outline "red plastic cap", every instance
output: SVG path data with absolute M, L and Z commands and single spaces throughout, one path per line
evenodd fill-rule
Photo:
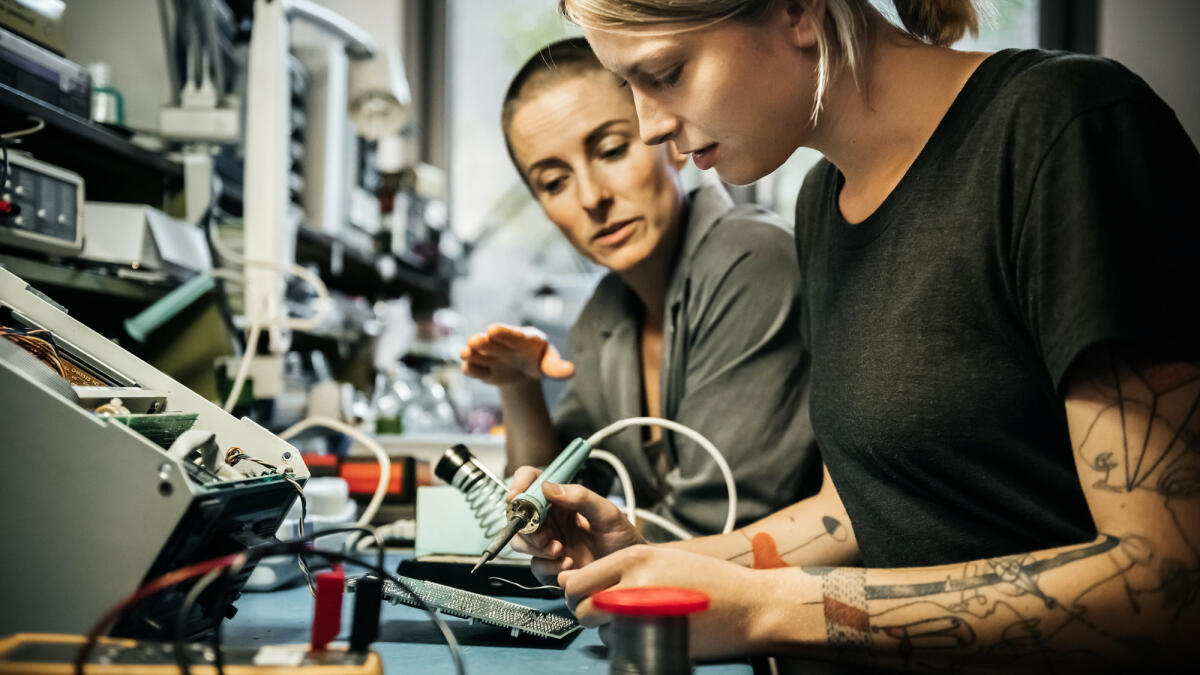
M 710 604 L 710 598 L 706 593 L 692 589 L 673 587 L 634 587 L 604 590 L 592 596 L 593 604 L 598 610 L 619 615 L 646 616 L 680 616 L 706 610 Z
M 311 650 L 317 652 L 323 651 L 340 631 L 342 603 L 345 577 L 342 567 L 339 563 L 332 571 L 317 573 L 315 581 L 317 589 L 311 637 Z

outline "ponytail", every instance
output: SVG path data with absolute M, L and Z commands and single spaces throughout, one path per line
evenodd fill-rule
M 906 30 L 915 37 L 935 45 L 947 46 L 959 40 L 969 31 L 972 35 L 978 35 L 979 13 L 972 0 L 892 0 L 898 15 Z

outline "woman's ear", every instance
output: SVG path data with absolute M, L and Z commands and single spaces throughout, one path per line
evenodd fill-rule
M 680 152 L 674 140 L 668 140 L 665 144 L 668 160 L 677 171 L 682 169 L 686 164 L 688 159 L 688 155 Z
M 794 45 L 802 49 L 808 49 L 816 46 L 818 42 L 818 36 L 826 14 L 826 0 L 785 0 L 782 4 L 783 18 L 786 23 L 788 37 Z

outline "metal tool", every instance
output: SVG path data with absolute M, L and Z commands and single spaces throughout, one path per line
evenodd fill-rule
M 506 508 L 507 524 L 501 532 L 493 538 L 484 550 L 472 571 L 477 571 L 480 567 L 496 557 L 516 534 L 529 534 L 537 531 L 545 520 L 550 505 L 542 492 L 542 484 L 548 481 L 561 484 L 570 482 L 591 453 L 592 447 L 588 442 L 580 438 L 576 438 L 555 459 L 526 490 L 512 499 Z

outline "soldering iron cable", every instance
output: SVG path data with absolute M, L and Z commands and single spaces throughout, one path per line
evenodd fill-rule
M 699 444 L 713 459 L 722 474 L 727 490 L 729 506 L 727 516 L 721 533 L 728 533 L 733 530 L 737 515 L 737 490 L 732 471 L 727 461 L 714 444 L 698 432 L 680 423 L 667 419 L 652 417 L 634 417 L 617 421 L 597 431 L 585 440 L 588 445 L 594 447 L 607 438 L 627 428 L 635 426 L 657 426 L 684 435 Z M 626 489 L 626 500 L 631 502 L 632 490 Z M 654 519 L 646 519 L 653 520 L 658 524 L 662 524 Z M 597 453 L 593 449 L 592 456 Z M 618 470 L 618 478 L 622 475 Z M 629 474 L 625 472 L 625 479 Z

